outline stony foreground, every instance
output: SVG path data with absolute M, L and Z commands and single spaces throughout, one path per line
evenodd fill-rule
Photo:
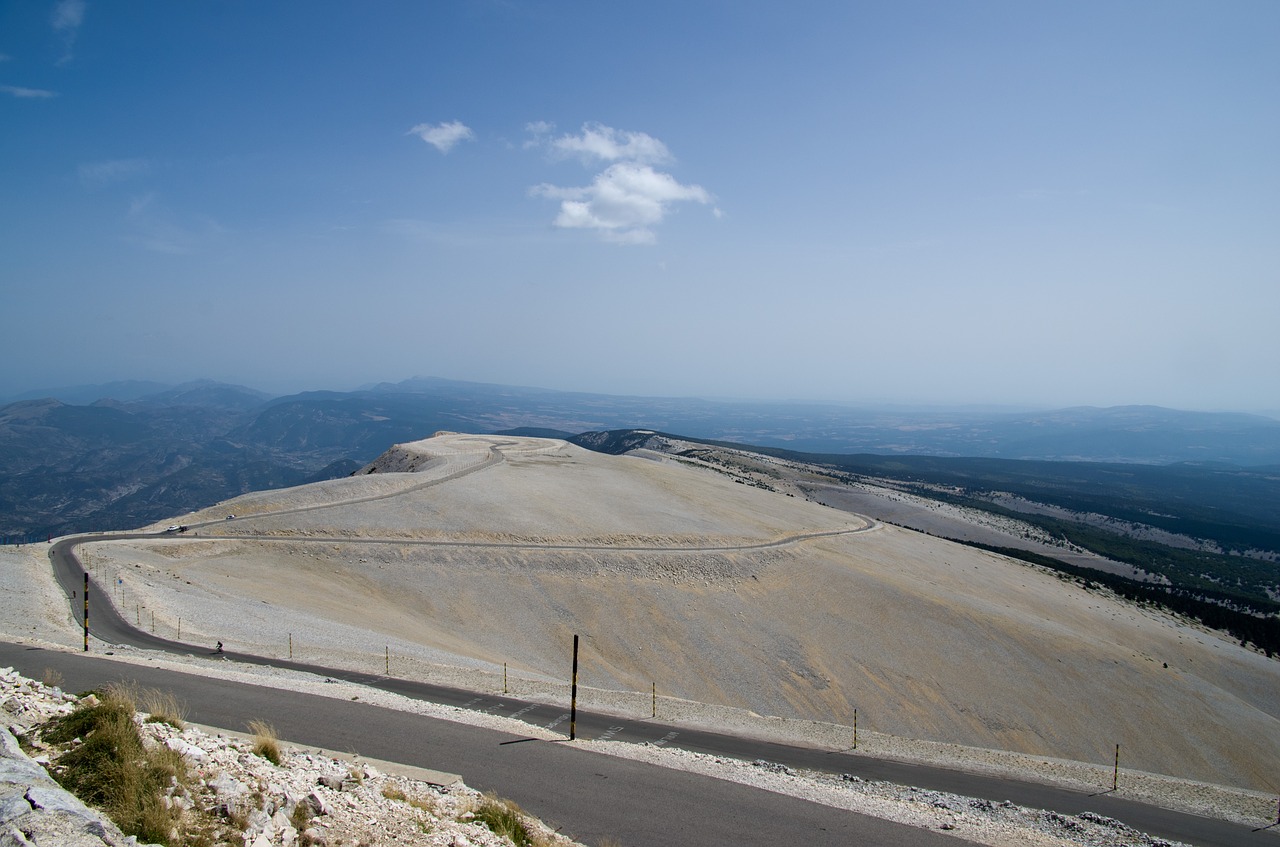
M 512 843 L 478 821 L 475 813 L 486 799 L 457 780 L 442 786 L 387 773 L 367 762 L 353 762 L 282 746 L 279 766 L 252 751 L 252 740 L 148 721 L 141 714 L 136 718 L 146 744 L 166 746 L 183 754 L 195 779 L 188 787 L 174 789 L 169 800 L 196 816 L 217 821 L 221 829 L 220 843 L 264 847 L 422 845 L 438 847 L 508 847 Z M 0 846 L 53 845 L 60 847 L 120 847 L 138 842 L 61 788 L 43 768 L 57 752 L 42 748 L 33 730 L 52 717 L 71 712 L 81 700 L 54 687 L 27 679 L 8 668 L 0 670 L 0 703 L 5 723 L 0 739 Z M 572 847 L 575 843 L 527 816 L 523 821 L 536 846 Z M 22 751 L 15 737 L 33 740 L 37 746 L 34 759 Z M 186 843 L 182 833 L 173 843 Z

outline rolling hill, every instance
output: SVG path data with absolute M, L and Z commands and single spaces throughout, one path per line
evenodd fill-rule
M 795 487 L 749 485 L 702 460 L 644 449 L 613 457 L 549 438 L 445 435 L 395 447 L 349 478 L 248 495 L 181 518 L 195 535 L 93 545 L 88 554 L 94 572 L 120 582 L 117 603 L 154 612 L 162 632 L 181 619 L 186 640 L 222 640 L 236 648 L 280 655 L 286 643 L 327 662 L 367 668 L 394 654 L 400 673 L 429 675 L 440 664 L 492 671 L 505 665 L 529 679 L 564 680 L 571 635 L 584 636 L 583 685 L 646 692 L 652 683 L 668 695 L 790 718 L 847 723 L 856 708 L 865 728 L 901 736 L 1091 762 L 1108 762 L 1116 743 L 1125 745 L 1127 767 L 1266 791 L 1276 791 L 1273 763 L 1280 752 L 1280 663 L 1196 625 L 1065 580 L 1045 569 L 814 503 Z

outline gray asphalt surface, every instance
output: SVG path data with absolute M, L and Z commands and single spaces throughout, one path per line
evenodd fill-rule
M 594 845 L 610 839 L 630 847 L 650 845 L 803 844 L 817 847 L 859 845 L 954 847 L 965 842 L 947 835 L 901 825 L 723 781 L 588 752 L 557 743 L 541 741 L 358 703 L 235 683 L 138 665 L 117 663 L 103 656 L 58 652 L 0 643 L 0 661 L 38 679 L 48 667 L 60 672 L 68 690 L 87 690 L 117 680 L 173 692 L 187 707 L 190 721 L 244 731 L 250 720 L 266 720 L 288 741 L 461 774 L 469 786 L 517 801 L 526 810 L 579 841 Z

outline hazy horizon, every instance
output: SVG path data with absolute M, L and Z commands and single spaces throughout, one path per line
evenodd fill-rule
M 1140 405 L 1280 414 L 1280 110 L 1275 109 L 1280 4 L 1167 2 L 1025 4 L 995 0 L 874 3 L 657 2 L 637 8 L 533 0 L 285 6 L 62 0 L 0 6 L 0 290 L 9 320 L 0 336 L 0 396 L 128 378 L 173 383 L 204 377 L 276 393 L 397 381 L 411 375 L 630 396 L 782 399 L 862 405 L 1062 407 Z
M 312 392 L 353 392 L 420 379 L 439 379 L 451 382 L 473 383 L 506 387 L 642 399 L 649 397 L 656 399 L 699 400 L 713 403 L 842 407 L 878 411 L 896 411 L 927 413 L 960 412 L 986 414 L 1012 414 L 1054 411 L 1069 408 L 1110 408 L 1130 406 L 1155 406 L 1159 404 L 1113 404 L 1109 406 L 1094 406 L 1090 404 L 1067 405 L 978 403 L 917 403 L 870 399 L 860 400 L 846 400 L 805 397 L 719 396 L 713 394 L 651 395 L 624 394 L 608 391 L 583 391 L 546 385 L 519 385 L 507 382 L 494 383 L 421 374 L 410 377 L 368 381 L 355 385 L 335 385 L 311 384 L 271 390 L 244 380 L 227 382 L 200 377 L 174 382 L 133 379 L 112 380 L 102 383 L 87 383 L 39 386 L 10 394 L 0 394 L 0 406 L 18 399 L 41 399 L 62 392 L 73 392 L 119 384 L 134 383 L 153 383 L 164 386 L 163 390 L 204 382 L 237 386 L 260 392 L 274 398 Z M 1234 408 L 1198 409 L 1175 407 L 1160 407 L 1178 411 L 1257 415 L 1280 420 L 1280 409 L 1253 408 L 1249 409 Z

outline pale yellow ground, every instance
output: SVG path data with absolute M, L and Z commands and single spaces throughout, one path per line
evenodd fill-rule
M 1280 663 L 1160 614 L 1144 611 L 1013 561 L 746 485 L 670 460 L 599 455 L 557 441 L 446 435 L 394 449 L 367 473 L 347 480 L 252 495 L 182 519 L 198 537 L 95 545 L 88 553 L 91 570 L 114 589 L 122 610 L 171 637 L 182 618 L 183 638 L 283 656 L 292 637 L 297 657 L 379 669 L 393 657 L 400 670 L 431 662 L 495 671 L 505 663 L 525 679 L 564 680 L 573 633 L 582 635 L 582 685 L 662 694 L 774 715 L 850 725 L 856 708 L 861 728 L 901 736 L 1109 765 L 1119 743 L 1125 767 L 1265 791 L 1278 791 L 1275 762 L 1280 760 Z M 839 533 L 791 542 L 797 535 Z

